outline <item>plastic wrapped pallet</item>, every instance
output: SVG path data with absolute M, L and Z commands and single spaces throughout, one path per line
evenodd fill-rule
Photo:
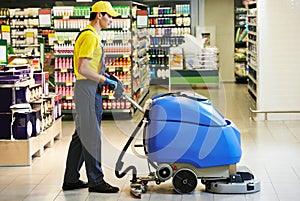
M 206 70 L 210 69 L 214 70 L 218 69 L 219 57 L 219 52 L 218 48 L 214 47 L 204 47 L 204 41 L 200 41 L 193 36 L 189 35 L 185 35 L 185 43 L 180 47 L 183 49 L 184 61 L 184 65 L 183 65 L 185 69 L 206 69 Z

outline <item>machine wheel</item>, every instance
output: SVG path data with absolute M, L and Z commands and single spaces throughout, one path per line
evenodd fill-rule
M 181 194 L 184 193 L 191 193 L 197 187 L 197 183 L 198 179 L 196 175 L 192 170 L 185 168 L 178 170 L 175 174 L 172 181 L 174 189 L 176 192 Z

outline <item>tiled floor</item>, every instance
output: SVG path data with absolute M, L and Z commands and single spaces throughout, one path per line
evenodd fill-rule
M 227 195 L 215 194 L 204 192 L 204 187 L 199 181 L 197 189 L 191 194 L 183 195 L 176 194 L 173 190 L 171 182 L 167 182 L 160 185 L 149 183 L 149 189 L 147 193 L 142 196 L 142 200 L 158 201 L 161 200 L 172 200 L 176 201 L 183 200 L 223 201 L 227 200 L 234 201 L 300 201 L 300 121 L 280 121 L 256 122 L 249 119 L 250 114 L 248 108 L 248 97 L 246 85 L 238 85 L 231 83 L 227 83 L 218 88 L 206 89 L 198 88 L 196 91 L 210 98 L 215 107 L 219 109 L 223 115 L 232 120 L 237 126 L 241 132 L 243 155 L 239 165 L 244 165 L 250 168 L 256 176 L 261 182 L 262 187 L 260 192 L 252 194 Z M 63 192 L 61 189 L 66 156 L 70 137 L 73 131 L 73 122 L 63 122 L 63 139 L 55 142 L 54 147 L 46 149 L 43 156 L 35 158 L 31 166 L 21 167 L 0 167 L 0 200 L 15 201 L 23 200 L 30 201 L 61 201 L 68 200 L 72 201 L 95 200 L 118 201 L 137 200 L 130 195 L 129 186 L 130 175 L 118 180 L 114 175 L 114 167 L 119 153 L 141 116 L 142 115 L 136 114 L 133 119 L 116 121 L 112 120 L 105 120 L 102 127 L 103 133 L 103 164 L 106 178 L 110 183 L 121 187 L 121 192 L 117 194 L 106 194 L 90 193 L 85 189 Z M 147 174 L 148 170 L 145 160 L 136 157 L 134 154 L 130 153 L 125 156 L 125 166 L 132 164 L 136 165 L 140 174 Z M 155 94 L 159 92 L 165 91 L 165 89 L 151 89 L 151 94 Z M 82 172 L 82 179 L 86 180 L 85 171 L 83 167 Z

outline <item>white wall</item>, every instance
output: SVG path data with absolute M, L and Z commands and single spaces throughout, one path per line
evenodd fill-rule
M 234 0 L 205 0 L 205 26 L 216 26 L 216 45 L 220 51 L 220 74 L 222 81 L 235 81 L 234 72 Z
M 296 110 L 300 111 L 300 28 L 300 0 L 257 0 L 258 16 L 258 58 L 259 56 L 258 65 L 259 70 L 258 77 L 258 89 L 257 110 Z M 275 114 L 269 116 L 269 119 L 300 119 L 300 115 L 294 114 Z

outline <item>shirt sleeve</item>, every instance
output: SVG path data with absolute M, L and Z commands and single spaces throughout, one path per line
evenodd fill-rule
M 95 49 L 96 49 L 98 42 L 97 43 L 97 38 L 91 33 L 82 35 L 82 39 L 78 54 L 79 58 L 85 57 L 89 58 L 93 58 L 93 54 Z

